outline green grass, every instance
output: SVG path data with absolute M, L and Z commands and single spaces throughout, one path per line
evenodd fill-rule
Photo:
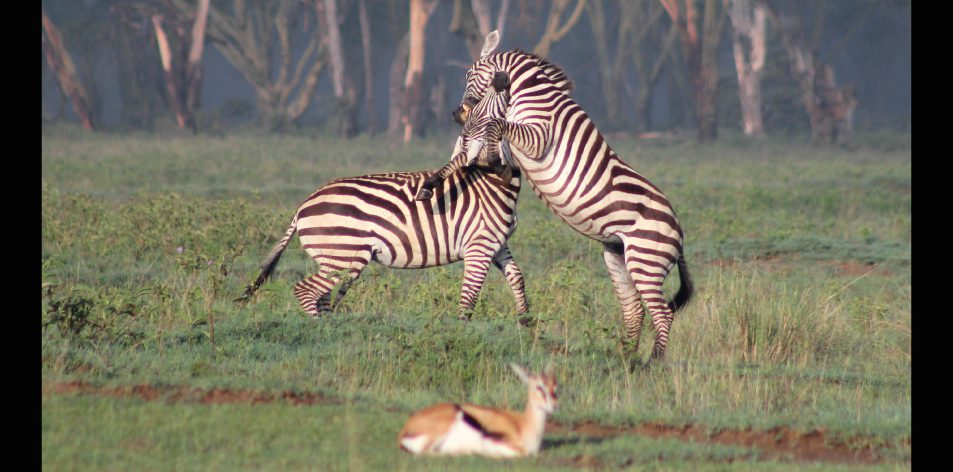
M 283 404 L 209 406 L 75 395 L 43 395 L 43 464 L 52 469 L 247 469 L 300 470 L 479 469 L 502 464 L 477 458 L 416 460 L 397 451 L 395 435 L 410 411 L 436 401 L 468 401 L 521 409 L 525 391 L 505 365 L 513 360 L 537 368 L 553 361 L 563 394 L 555 419 L 564 424 L 592 421 L 604 425 L 699 424 L 711 430 L 786 427 L 804 431 L 823 429 L 832 439 L 880 447 L 889 469 L 909 467 L 911 423 L 911 167 L 909 139 L 878 136 L 854 150 L 814 148 L 792 140 L 726 141 L 717 144 L 610 142 L 616 152 L 668 194 L 686 231 L 686 256 L 697 288 L 695 300 L 676 316 L 665 364 L 643 366 L 654 336 L 647 320 L 638 360 L 624 357 L 620 313 L 597 245 L 560 223 L 526 187 L 519 202 L 519 227 L 509 244 L 525 275 L 531 311 L 542 321 L 535 329 L 519 328 L 510 291 L 498 273 L 489 276 L 470 324 L 455 320 L 462 266 L 402 271 L 371 265 L 353 287 L 337 313 L 315 321 L 303 317 L 290 287 L 314 268 L 295 242 L 284 255 L 273 280 L 241 311 L 232 301 L 255 275 L 262 258 L 283 233 L 298 202 L 324 182 L 340 176 L 437 167 L 449 157 L 452 137 L 431 138 L 407 147 L 363 137 L 350 141 L 326 136 L 239 135 L 212 137 L 87 134 L 68 128 L 44 128 L 42 154 L 42 375 L 45 383 L 80 380 L 99 385 L 161 384 L 258 390 L 322 392 L 342 403 L 302 407 Z M 765 460 L 750 448 L 625 436 L 595 442 L 568 432 L 549 436 L 540 457 L 506 465 L 515 470 L 578 468 L 588 457 L 605 467 L 775 469 L 808 467 Z M 665 290 L 674 294 L 678 277 L 670 277 Z

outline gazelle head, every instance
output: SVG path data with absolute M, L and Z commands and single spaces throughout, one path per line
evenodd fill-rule
M 557 383 L 553 375 L 552 365 L 548 365 L 542 374 L 530 374 L 523 368 L 516 364 L 510 364 L 511 367 L 524 383 L 528 385 L 528 410 L 530 406 L 540 409 L 544 413 L 548 415 L 553 413 L 557 406 L 558 401 L 557 392 Z

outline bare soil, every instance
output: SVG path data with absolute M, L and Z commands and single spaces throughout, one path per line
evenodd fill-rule
M 663 438 L 702 443 L 711 443 L 756 448 L 760 453 L 759 458 L 791 462 L 818 462 L 871 464 L 885 461 L 881 450 L 887 445 L 875 446 L 871 438 L 857 437 L 846 440 L 834 439 L 821 430 L 806 432 L 780 427 L 765 431 L 745 430 L 725 430 L 710 432 L 702 425 L 688 425 L 678 426 L 655 423 L 645 423 L 629 427 L 609 426 L 591 422 L 568 424 L 551 421 L 547 425 L 547 432 L 576 435 L 589 439 L 601 439 L 623 435 L 635 435 L 653 438 Z M 217 388 L 207 389 L 178 385 L 157 386 L 146 384 L 108 387 L 95 385 L 81 381 L 45 382 L 42 387 L 42 395 L 72 395 L 79 394 L 126 398 L 133 397 L 148 401 L 164 401 L 170 403 L 231 404 L 238 403 L 254 404 L 284 402 L 294 405 L 341 404 L 342 400 L 316 393 L 287 391 L 275 392 Z M 581 455 L 571 460 L 572 465 L 588 468 L 603 468 L 598 459 L 587 455 Z M 908 437 L 903 446 L 911 446 Z

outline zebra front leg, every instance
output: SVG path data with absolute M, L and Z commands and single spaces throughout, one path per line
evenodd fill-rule
M 519 323 L 524 326 L 531 324 L 532 318 L 528 316 L 529 310 L 525 295 L 525 284 L 523 276 L 520 269 L 513 258 L 509 250 L 507 245 L 504 244 L 497 253 L 493 260 L 494 265 L 502 272 L 508 283 L 513 293 L 516 302 L 518 315 L 524 315 L 519 318 Z
M 488 271 L 491 260 L 491 255 L 484 252 L 483 248 L 479 247 L 475 247 L 464 253 L 464 275 L 462 285 L 458 319 L 466 321 L 470 319 L 471 312 L 475 305 Z
M 644 316 L 643 308 L 640 296 L 631 278 L 622 253 L 619 248 L 611 248 L 607 244 L 604 253 L 604 259 L 618 300 L 622 308 L 623 319 L 626 330 L 626 337 L 633 342 L 627 349 L 633 357 L 638 351 Z
M 484 147 L 487 153 L 488 160 L 502 159 L 500 152 L 500 141 L 504 139 L 508 141 L 511 148 L 515 147 L 520 153 L 529 158 L 535 160 L 541 159 L 549 148 L 548 132 L 550 125 L 548 121 L 536 121 L 525 123 L 514 123 L 501 118 L 494 118 L 489 121 L 484 130 Z
M 466 152 L 458 152 L 453 156 L 449 162 L 425 179 L 418 190 L 414 198 L 415 200 L 420 201 L 428 200 L 433 197 L 434 189 L 442 184 L 444 180 L 458 170 L 466 166 L 468 158 Z

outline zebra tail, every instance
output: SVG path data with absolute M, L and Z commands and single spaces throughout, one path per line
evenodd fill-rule
M 680 308 L 686 305 L 691 300 L 694 290 L 693 285 L 684 256 L 684 254 L 680 254 L 677 263 L 679 271 L 680 281 L 680 287 L 674 298 L 669 304 L 669 308 L 673 314 Z
M 273 248 L 268 255 L 261 267 L 261 271 L 256 280 L 247 286 L 243 294 L 234 301 L 242 308 L 250 300 L 260 287 L 273 273 L 283 252 L 291 240 L 297 229 L 297 214 L 296 214 L 284 236 Z

